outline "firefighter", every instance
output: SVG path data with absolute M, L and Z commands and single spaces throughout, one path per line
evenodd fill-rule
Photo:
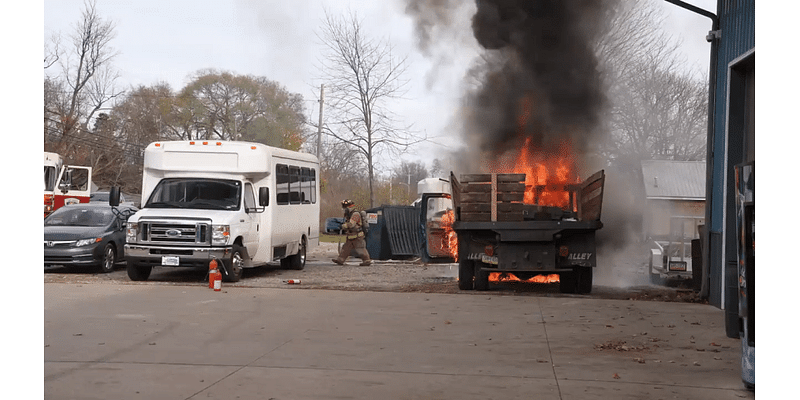
M 337 258 L 332 260 L 335 264 L 343 265 L 352 252 L 355 251 L 356 255 L 363 260 L 359 266 L 368 266 L 372 264 L 369 254 L 366 248 L 366 244 L 364 230 L 362 227 L 364 222 L 361 217 L 361 213 L 355 210 L 355 204 L 349 199 L 341 202 L 344 213 L 345 221 L 340 228 L 346 236 L 346 241 L 341 250 Z

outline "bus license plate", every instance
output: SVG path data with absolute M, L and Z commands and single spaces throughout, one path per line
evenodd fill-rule
M 669 271 L 687 271 L 687 263 L 684 261 L 670 261 L 669 264 Z
M 162 256 L 162 265 L 165 266 L 179 266 L 179 257 L 177 256 Z

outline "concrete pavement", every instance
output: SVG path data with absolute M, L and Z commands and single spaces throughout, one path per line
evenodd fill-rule
M 529 399 L 753 399 L 755 394 L 744 389 L 740 378 L 739 341 L 725 337 L 722 311 L 708 305 L 595 299 L 582 296 L 505 296 L 489 292 L 481 295 L 365 292 L 228 287 L 219 292 L 200 286 L 87 284 L 83 285 L 47 283 L 44 288 L 45 322 L 44 392 L 47 399 Z

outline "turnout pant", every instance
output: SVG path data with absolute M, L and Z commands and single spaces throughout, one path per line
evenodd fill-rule
M 353 239 L 347 239 L 342 248 L 338 256 L 335 261 L 338 263 L 344 263 L 351 254 L 354 250 L 357 256 L 357 257 L 361 258 L 364 263 L 371 262 L 369 254 L 366 248 L 366 242 L 364 238 L 357 238 Z

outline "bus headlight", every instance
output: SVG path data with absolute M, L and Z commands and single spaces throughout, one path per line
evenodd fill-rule
M 229 225 L 212 225 L 212 245 L 228 245 L 228 240 L 230 236 L 230 230 Z
M 134 222 L 127 222 L 126 227 L 126 242 L 129 243 L 135 243 L 138 235 L 138 223 Z

